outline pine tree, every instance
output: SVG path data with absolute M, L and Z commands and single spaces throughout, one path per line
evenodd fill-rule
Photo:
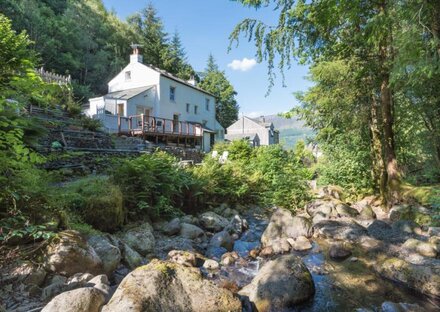
M 227 79 L 224 71 L 220 71 L 218 66 L 212 54 L 209 54 L 208 61 L 203 80 L 200 82 L 199 86 L 203 89 L 213 94 L 216 98 L 216 118 L 222 126 L 226 128 L 238 119 L 239 107 L 235 98 L 237 93 L 231 83 Z

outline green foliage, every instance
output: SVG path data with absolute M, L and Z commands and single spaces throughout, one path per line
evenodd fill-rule
M 143 55 L 145 64 L 150 64 L 186 80 L 196 73 L 187 61 L 186 54 L 183 47 L 179 34 L 176 32 L 170 41 L 168 35 L 165 31 L 163 23 L 154 7 L 151 3 L 139 13 L 133 15 L 128 18 L 128 22 L 132 31 L 139 35 L 138 41 L 142 46 Z
M 194 181 L 189 173 L 178 166 L 175 158 L 164 152 L 158 151 L 152 154 L 146 154 L 132 160 L 125 161 L 113 172 L 113 181 L 121 188 L 124 198 L 124 203 L 128 210 L 129 216 L 133 218 L 146 215 L 153 218 L 174 216 L 180 214 L 181 209 L 191 209 L 194 198 L 198 196 L 197 188 L 198 182 Z
M 235 98 L 237 94 L 232 85 L 227 78 L 224 71 L 220 71 L 212 55 L 210 54 L 204 76 L 202 80 L 199 84 L 199 87 L 214 95 L 216 99 L 216 118 L 225 129 L 238 119 L 239 107 Z
M 16 215 L 16 216 L 5 218 L 0 220 L 0 243 L 12 244 L 21 242 L 25 242 L 34 240 L 48 240 L 56 234 L 50 230 L 51 224 L 43 224 L 37 225 L 30 223 L 29 219 L 22 215 Z
M 225 150 L 229 151 L 229 160 L 224 164 L 219 164 L 218 160 L 214 159 L 209 155 L 204 161 L 202 165 L 193 169 L 194 176 L 203 182 L 203 198 L 208 201 L 220 204 L 225 202 L 230 204 L 241 203 L 258 203 L 266 205 L 275 205 L 288 208 L 293 210 L 303 205 L 308 198 L 307 184 L 306 180 L 311 178 L 311 172 L 307 170 L 293 153 L 283 150 L 280 145 L 264 146 L 254 149 L 250 148 L 248 143 L 244 141 L 235 141 L 230 144 L 216 144 L 213 149 L 221 152 Z
M 83 128 L 89 131 L 91 131 L 95 132 L 101 130 L 103 125 L 102 126 L 102 122 L 98 119 L 94 119 L 87 116 L 81 116 L 81 120 L 80 121 Z
M 86 223 L 101 231 L 112 232 L 121 227 L 125 219 L 125 212 L 123 204 L 123 200 L 121 191 L 118 186 L 111 183 L 107 177 L 87 177 L 71 183 L 60 189 L 61 192 L 56 192 L 53 196 L 59 207 L 79 216 L 80 220 L 74 220 L 68 223 L 76 224 L 81 222 Z

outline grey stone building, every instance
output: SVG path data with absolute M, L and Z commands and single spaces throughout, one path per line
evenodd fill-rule
M 231 141 L 241 139 L 248 139 L 250 144 L 254 146 L 266 145 L 279 144 L 279 133 L 274 127 L 273 123 L 265 121 L 264 117 L 260 117 L 259 119 L 256 119 L 244 116 L 227 128 L 227 131 L 225 137 L 226 140 Z

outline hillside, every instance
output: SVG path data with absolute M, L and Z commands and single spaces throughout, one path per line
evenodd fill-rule
M 303 121 L 296 118 L 287 118 L 277 115 L 269 115 L 264 117 L 267 122 L 272 122 L 276 129 L 280 131 L 280 143 L 282 143 L 285 149 L 292 149 L 295 145 L 298 140 L 305 140 L 315 134 L 312 129 L 305 126 Z

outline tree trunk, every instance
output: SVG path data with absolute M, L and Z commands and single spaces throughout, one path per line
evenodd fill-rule
M 379 119 L 379 108 L 375 94 L 372 94 L 371 100 L 370 113 L 371 152 L 372 156 L 372 176 L 374 184 L 375 191 L 379 191 L 381 201 L 385 203 L 386 197 L 386 173 L 384 164 L 383 153 L 383 148 L 381 139 L 382 135 L 381 130 L 380 132 L 381 127 Z
M 398 166 L 395 150 L 395 144 L 393 128 L 393 107 L 391 91 L 389 85 L 389 74 L 385 73 L 382 78 L 381 87 L 381 104 L 382 114 L 383 134 L 383 138 L 385 161 L 385 165 L 387 176 L 387 188 L 386 197 L 385 197 L 387 206 L 389 207 L 396 203 L 399 199 L 400 177 L 400 172 Z
M 381 105 L 382 119 L 383 139 L 384 155 L 386 175 L 386 182 L 387 189 L 386 191 L 385 202 L 388 208 L 394 204 L 399 201 L 400 180 L 401 176 L 398 166 L 395 148 L 395 144 L 393 128 L 393 101 L 392 94 L 389 83 L 390 81 L 390 65 L 393 56 L 391 43 L 392 41 L 392 29 L 381 39 L 379 45 L 379 59 L 381 71 L 380 99 Z M 387 1 L 383 1 L 380 5 L 380 9 L 381 13 L 387 16 Z

